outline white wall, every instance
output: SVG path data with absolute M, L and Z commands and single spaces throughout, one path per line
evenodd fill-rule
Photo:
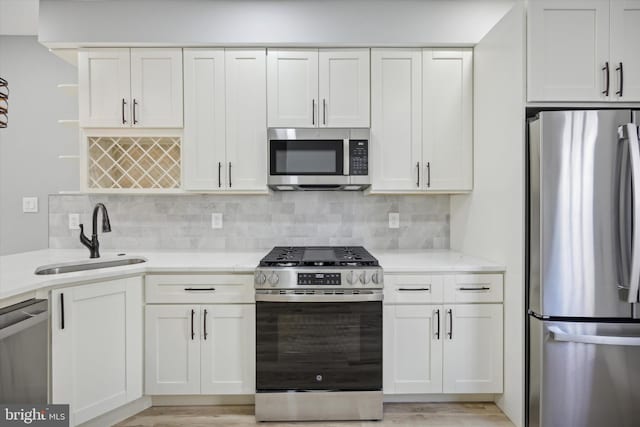
M 0 255 L 48 247 L 48 194 L 64 190 L 78 190 L 79 182 L 77 160 L 58 160 L 58 154 L 78 154 L 78 130 L 60 125 L 56 120 L 77 118 L 77 98 L 65 94 L 55 86 L 60 83 L 73 83 L 77 81 L 77 69 L 52 54 L 38 42 L 35 36 L 4 36 L 0 37 L 0 75 L 8 81 L 10 90 L 8 127 L 0 130 Z M 37 196 L 39 200 L 39 213 L 22 213 L 22 196 Z
M 37 35 L 38 15 L 39 0 L 0 0 L 0 35 Z
M 142 0 L 108 1 L 40 0 L 39 40 L 49 47 L 72 47 L 80 45 L 125 43 L 129 44 L 200 45 L 198 44 L 279 46 L 286 45 L 355 45 L 374 46 L 395 45 L 406 46 L 439 45 L 468 46 L 478 42 L 513 4 L 513 0 L 207 0 Z
M 474 192 L 469 195 L 451 197 L 451 248 L 490 259 L 506 265 L 504 314 L 505 322 L 505 367 L 504 393 L 496 402 L 517 426 L 523 425 L 524 421 L 524 193 L 525 166 L 524 157 L 524 41 L 525 21 L 523 4 L 518 4 L 481 40 L 474 50 L 474 129 Z

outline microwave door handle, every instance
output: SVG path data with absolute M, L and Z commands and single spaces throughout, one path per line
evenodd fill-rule
M 349 139 L 343 139 L 343 175 L 347 176 L 350 175 L 350 156 L 349 143 Z

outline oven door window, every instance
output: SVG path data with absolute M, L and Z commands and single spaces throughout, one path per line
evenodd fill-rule
M 382 302 L 368 302 L 304 303 L 282 302 L 256 302 L 256 321 L 257 338 L 256 345 L 256 387 L 259 392 L 297 390 L 368 391 L 382 389 Z
M 270 140 L 270 175 L 343 175 L 343 151 L 344 149 L 343 140 Z

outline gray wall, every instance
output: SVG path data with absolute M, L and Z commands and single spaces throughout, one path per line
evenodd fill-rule
M 39 38 L 49 47 L 87 46 L 93 44 L 142 44 L 146 43 L 196 45 L 200 44 L 281 46 L 286 45 L 310 45 L 419 46 L 428 45 L 469 46 L 477 43 L 512 6 L 514 0 L 258 0 L 142 0 L 110 1 L 40 0 Z
M 449 248 L 449 196 L 366 196 L 358 192 L 276 192 L 266 196 L 180 195 L 50 195 L 50 247 L 55 248 L 82 248 L 78 238 L 79 230 L 68 230 L 68 213 L 80 213 L 87 234 L 91 233 L 91 211 L 96 202 L 103 202 L 108 207 L 113 232 L 100 235 L 101 248 L 112 249 L 265 249 L 277 245 L 364 245 L 370 248 L 408 249 L 421 248 Z M 223 213 L 223 229 L 211 229 L 211 215 L 214 211 Z M 399 212 L 401 228 L 388 229 L 388 212 Z
M 75 83 L 77 79 L 77 69 L 53 55 L 32 36 L 0 36 L 0 75 L 8 81 L 10 90 L 8 128 L 0 129 L 0 254 L 5 254 L 38 249 L 47 247 L 47 195 L 62 190 L 77 190 L 79 185 L 77 160 L 58 160 L 58 154 L 78 154 L 78 130 L 59 125 L 56 120 L 78 118 L 77 98 L 66 95 L 55 86 L 60 83 Z M 39 196 L 39 213 L 22 213 L 22 196 Z

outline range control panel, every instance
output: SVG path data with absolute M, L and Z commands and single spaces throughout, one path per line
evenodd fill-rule
M 341 285 L 341 273 L 298 273 L 298 277 L 297 284 L 307 286 L 307 285 L 330 286 L 337 286 Z
M 349 154 L 350 158 L 349 173 L 351 175 L 368 175 L 368 140 L 352 140 L 349 141 Z

